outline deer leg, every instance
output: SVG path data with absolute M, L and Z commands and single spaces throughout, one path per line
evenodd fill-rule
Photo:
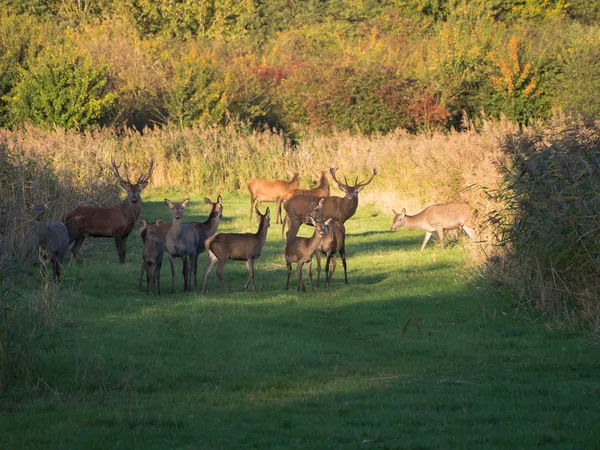
M 52 255 L 51 259 L 51 263 L 53 267 L 54 278 L 56 282 L 60 281 L 60 263 L 56 257 Z
M 145 264 L 143 260 L 141 267 L 141 271 L 139 279 L 138 288 L 140 288 L 142 287 L 143 277 L 145 270 Z
M 218 259 L 213 253 L 209 251 L 208 253 L 209 257 L 209 265 L 205 268 L 203 276 L 203 283 L 202 294 L 206 294 L 207 286 L 207 279 L 208 275 L 218 260 Z
M 291 276 L 292 266 L 291 262 L 290 261 L 286 259 L 287 273 L 287 279 L 286 284 L 284 289 L 287 290 L 288 290 L 289 286 L 289 281 Z
M 149 296 L 151 285 L 151 281 L 153 276 L 152 271 L 152 266 L 151 268 L 148 264 L 145 266 L 146 272 L 147 289 L 147 293 Z M 153 282 L 152 284 L 152 290 L 153 288 Z
M 222 276 L 223 269 L 228 259 L 224 258 L 221 260 L 219 260 L 219 264 L 216 270 L 217 275 L 222 285 L 227 293 L 231 292 L 225 281 L 223 275 Z
M 444 243 L 443 228 L 438 226 L 437 231 L 440 242 L 442 250 L 444 250 Z
M 283 222 L 281 219 L 281 207 L 282 203 L 281 199 L 278 198 L 276 201 L 276 209 L 277 213 L 276 220 L 276 224 L 283 223 Z
M 159 295 L 161 294 L 160 289 L 160 274 L 162 266 L 162 263 L 161 263 L 157 265 L 156 276 L 157 292 Z
M 173 256 L 169 253 L 168 253 L 171 271 L 172 287 L 172 293 L 175 293 L 175 277 L 174 260 Z
M 282 221 L 282 231 L 281 236 L 282 240 L 284 238 L 284 234 L 287 221 L 288 223 L 289 221 L 289 217 L 286 215 Z
M 341 257 L 344 270 L 345 284 L 348 284 L 347 269 L 346 255 L 345 248 L 339 252 Z M 332 277 L 333 273 L 333 271 L 331 275 Z M 335 269 L 335 265 L 334 263 L 334 267 Z
M 307 264 L 308 278 L 309 276 L 309 282 L 311 290 L 312 291 L 314 292 L 314 288 L 312 278 L 312 257 Z
M 189 291 L 189 266 L 188 255 L 184 255 L 182 256 L 183 266 L 184 287 L 184 292 Z
M 79 251 L 85 240 L 85 235 L 81 237 L 77 238 L 71 248 L 73 259 L 77 259 L 79 255 Z
M 316 282 L 317 288 L 320 288 L 320 281 L 321 263 L 321 259 L 320 250 L 315 251 L 315 255 L 317 263 L 317 284 Z M 327 279 L 327 274 L 326 277 Z
M 425 237 L 420 251 L 423 252 L 424 249 L 428 241 L 432 235 L 432 232 L 426 231 Z
M 193 288 L 196 289 L 197 287 L 197 270 L 198 264 L 199 252 L 196 252 L 194 257 L 193 274 Z
M 304 262 L 302 261 L 298 261 L 297 264 L 297 268 L 298 282 L 297 291 L 304 291 L 306 290 L 304 284 L 302 280 L 302 269 Z
M 248 287 L 250 282 L 252 282 L 253 292 L 256 292 L 256 287 L 254 281 L 254 272 L 253 265 L 254 259 L 250 258 L 246 261 L 246 265 L 249 273 L 249 277 L 244 287 L 246 291 Z
M 249 219 L 250 223 L 251 223 L 254 212 L 254 205 L 256 197 L 255 198 L 252 194 L 251 196 L 250 213 L 250 217 Z
M 327 265 L 328 271 L 329 272 L 326 279 L 326 287 L 330 287 L 331 280 L 335 271 L 336 265 L 337 264 L 335 258 L 333 258 L 333 255 L 331 255 L 329 264 Z
M 119 263 L 124 265 L 125 261 L 126 245 L 127 237 L 115 237 L 115 242 L 117 250 L 119 257 Z
M 468 226 L 464 225 L 462 227 L 466 234 L 472 239 L 474 239 L 475 234 L 474 229 Z

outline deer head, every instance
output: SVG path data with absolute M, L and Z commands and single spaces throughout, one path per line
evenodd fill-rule
M 148 162 L 150 166 L 147 175 L 139 178 L 136 183 L 133 183 L 129 180 L 127 168 L 125 172 L 126 179 L 123 179 L 119 173 L 120 164 L 117 166 L 113 157 L 111 161 L 113 170 L 121 186 L 127 193 L 127 199 L 134 204 L 140 202 L 140 193 L 147 185 L 153 171 L 154 159 L 152 159 Z
M 170 209 L 172 214 L 173 220 L 179 220 L 183 217 L 183 213 L 186 206 L 190 203 L 190 199 L 188 198 L 184 200 L 181 204 L 174 204 L 169 200 L 165 198 L 164 200 L 167 205 Z
M 397 213 L 396 211 L 392 209 L 394 216 L 393 222 L 390 231 L 394 231 L 401 227 L 404 227 L 406 220 L 406 209 L 404 208 L 401 213 Z
M 256 213 L 257 215 L 257 219 L 260 221 L 263 217 L 266 222 L 266 226 L 267 228 L 270 227 L 270 209 L 268 206 L 264 215 L 260 213 L 259 209 L 256 206 L 255 209 Z
M 338 168 L 330 168 L 330 173 L 333 179 L 338 185 L 339 189 L 343 191 L 347 200 L 352 200 L 358 197 L 359 192 L 367 185 L 372 181 L 377 172 L 375 168 L 372 169 L 372 175 L 367 181 L 358 183 L 358 175 L 356 178 L 354 185 L 349 185 L 347 180 L 345 176 L 344 177 L 345 183 L 343 183 L 336 178 L 335 174 Z
M 223 213 L 222 215 L 223 210 L 222 199 L 221 195 L 219 194 L 217 198 L 217 201 L 213 203 L 208 197 L 205 197 L 204 200 L 205 204 L 211 207 L 211 208 L 216 206 L 218 209 L 219 216 L 219 220 L 223 219 Z

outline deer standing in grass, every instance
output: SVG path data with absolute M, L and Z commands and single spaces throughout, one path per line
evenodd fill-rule
M 292 267 L 292 263 L 297 263 L 297 268 L 298 280 L 297 291 L 306 291 L 305 285 L 302 280 L 302 267 L 306 262 L 311 290 L 314 291 L 312 279 L 312 259 L 314 255 L 320 251 L 319 249 L 323 239 L 327 236 L 330 231 L 329 225 L 332 219 L 325 222 L 316 220 L 309 216 L 309 220 L 314 227 L 314 232 L 311 238 L 300 237 L 296 236 L 294 238 L 287 241 L 285 249 L 285 254 L 287 270 L 287 279 L 285 289 L 288 290 Z M 323 197 L 320 202 L 322 205 Z
M 317 268 L 317 287 L 321 286 L 320 285 L 321 259 L 321 253 L 326 254 L 325 274 L 326 288 L 329 288 L 336 266 L 336 261 L 333 257 L 334 253 L 339 253 L 343 264 L 344 272 L 345 284 L 348 284 L 347 269 L 345 242 L 345 226 L 333 219 L 330 224 L 331 231 L 326 235 L 322 241 L 318 251 L 316 252 Z
M 331 196 L 325 198 L 321 212 L 323 221 L 332 218 L 342 224 L 355 214 L 358 204 L 358 195 L 364 187 L 371 183 L 377 172 L 373 167 L 371 177 L 365 182 L 359 183 L 357 177 L 354 185 L 349 185 L 345 179 L 346 183 L 342 183 L 336 179 L 335 174 L 338 168 L 331 168 L 330 172 L 333 179 L 341 190 L 345 193 L 344 197 Z M 310 195 L 298 195 L 285 202 L 284 207 L 288 217 L 289 227 L 287 238 L 290 239 L 296 236 L 302 223 L 309 223 L 309 210 L 317 201 L 315 197 Z M 282 237 L 283 238 L 286 223 L 282 224 Z
M 462 228 L 472 240 L 475 234 L 474 230 L 475 226 L 474 218 L 475 212 L 469 204 L 460 202 L 458 203 L 452 203 L 432 205 L 426 208 L 418 214 L 411 216 L 406 214 L 405 207 L 400 214 L 393 210 L 394 216 L 391 232 L 401 227 L 416 229 L 423 229 L 426 233 L 420 251 L 423 251 L 433 232 L 437 232 L 442 249 L 444 249 L 444 242 L 443 231 Z
M 288 191 L 284 198 L 284 202 L 295 196 L 300 195 L 308 195 L 313 196 L 318 198 L 323 197 L 330 197 L 330 186 L 327 177 L 327 171 L 321 171 L 317 186 L 312 189 L 295 189 Z M 282 227 L 285 228 L 285 225 L 288 220 L 287 214 L 281 223 L 283 223 Z
M 35 217 L 38 222 L 37 227 L 38 255 L 42 265 L 42 269 L 45 274 L 47 261 L 50 260 L 53 270 L 54 280 L 59 281 L 61 277 L 61 266 L 68 249 L 69 241 L 69 234 L 64 224 L 57 221 L 46 222 L 41 219 L 47 210 L 49 203 L 46 204 L 33 206 L 32 211 Z
M 173 294 L 175 291 L 175 281 L 174 258 L 178 257 L 182 259 L 183 265 L 184 291 L 190 291 L 192 288 L 192 277 L 195 270 L 196 256 L 198 244 L 200 239 L 198 231 L 195 227 L 190 224 L 182 224 L 182 219 L 185 207 L 190 203 L 189 197 L 179 204 L 174 204 L 169 200 L 165 198 L 165 202 L 171 211 L 173 220 L 170 228 L 166 236 L 165 244 L 165 248 L 169 256 L 171 271 L 171 285 Z M 158 219 L 159 227 L 162 220 Z
M 285 196 L 288 191 L 299 188 L 301 172 L 295 172 L 291 181 L 279 180 L 273 181 L 255 178 L 248 183 L 248 187 L 251 196 L 250 215 L 250 222 L 252 218 L 254 208 L 260 208 L 261 202 L 276 202 L 276 224 L 280 223 L 281 219 L 281 205 Z
M 254 260 L 260 256 L 267 237 L 267 232 L 270 225 L 270 211 L 267 207 L 265 214 L 261 214 L 257 207 L 254 209 L 260 222 L 256 233 L 218 233 L 206 240 L 205 247 L 209 257 L 209 263 L 204 272 L 202 293 L 205 294 L 207 290 L 207 279 L 210 272 L 213 267 L 217 262 L 219 263 L 216 271 L 218 277 L 226 292 L 231 292 L 222 275 L 223 269 L 228 260 L 246 261 L 246 265 L 249 273 L 249 277 L 243 289 L 247 290 L 251 282 L 252 284 L 252 290 L 256 292 L 256 287 L 254 281 Z
M 147 294 L 149 294 L 151 289 L 153 294 L 160 293 L 160 273 L 162 266 L 164 247 L 163 240 L 156 234 L 157 222 L 150 222 L 140 219 L 142 226 L 139 231 L 140 236 L 144 242 L 144 246 L 142 252 L 143 261 L 142 266 L 142 272 L 139 283 L 141 288 L 144 271 L 146 273 L 147 289 Z
M 127 193 L 127 197 L 120 203 L 111 207 L 98 207 L 87 204 L 81 204 L 63 215 L 62 220 L 68 231 L 70 238 L 70 243 L 75 241 L 71 249 L 74 258 L 77 258 L 80 248 L 87 237 L 109 237 L 114 238 L 121 265 L 125 262 L 127 238 L 139 219 L 141 212 L 141 200 L 140 193 L 147 185 L 153 170 L 154 160 L 149 161 L 150 166 L 147 175 L 139 178 L 136 183 L 132 183 L 126 173 L 126 180 L 120 176 L 119 171 L 121 164 L 117 166 L 113 157 L 112 162 L 113 170 L 121 186 Z
M 212 208 L 206 221 L 202 222 L 185 222 L 183 223 L 191 225 L 199 232 L 199 237 L 196 256 L 194 263 L 193 288 L 197 288 L 197 262 L 199 255 L 205 251 L 205 247 L 204 244 L 207 239 L 215 234 L 222 217 L 223 208 L 221 195 L 218 195 L 216 202 L 212 202 L 207 196 L 204 199 L 205 204 Z M 157 233 L 164 241 L 168 232 L 171 227 L 171 222 L 166 222 L 162 221 L 158 224 Z

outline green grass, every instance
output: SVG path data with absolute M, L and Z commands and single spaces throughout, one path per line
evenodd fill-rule
M 566 330 L 558 331 L 524 314 L 515 314 L 499 294 L 468 270 L 465 249 L 459 244 L 440 251 L 438 241 L 432 238 L 425 252 L 419 253 L 423 232 L 405 230 L 389 233 L 391 217 L 363 204 L 346 226 L 350 284 L 345 287 L 340 263 L 331 288 L 303 293 L 283 290 L 286 273 L 280 229 L 273 219 L 265 249 L 255 266 L 258 293 L 240 292 L 248 274 L 243 262 L 229 262 L 223 273 L 234 293 L 225 294 L 212 271 L 206 298 L 195 292 L 171 294 L 168 261 L 162 267 L 162 296 L 148 296 L 136 287 L 141 263 L 141 241 L 137 235 L 130 235 L 126 265 L 120 267 L 112 240 L 88 240 L 82 250 L 83 262 L 71 265 L 62 286 L 63 304 L 58 344 L 40 354 L 35 366 L 42 378 L 35 392 L 15 389 L 0 394 L 0 448 L 145 448 L 501 448 L 594 449 L 600 441 L 600 350 L 586 345 L 581 335 Z M 229 195 L 224 198 L 224 219 L 220 231 L 257 229 L 256 219 L 248 226 L 248 198 Z M 36 268 L 30 265 L 19 272 L 14 290 L 24 295 L 37 284 Z M 168 217 L 168 211 L 160 197 L 144 202 L 144 218 Z M 205 218 L 208 213 L 200 198 L 195 196 L 187 219 Z M 177 287 L 182 290 L 181 264 L 178 260 Z M 208 261 L 205 254 L 200 257 L 199 276 Z

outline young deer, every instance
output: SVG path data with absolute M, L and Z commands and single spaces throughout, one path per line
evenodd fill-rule
M 168 254 L 171 268 L 172 286 L 172 292 L 175 293 L 175 282 L 174 257 L 181 257 L 183 264 L 184 291 L 190 291 L 192 287 L 191 282 L 195 267 L 197 248 L 200 237 L 198 232 L 195 227 L 189 224 L 182 224 L 182 220 L 184 209 L 190 202 L 189 198 L 185 199 L 183 203 L 179 204 L 174 204 L 165 198 L 165 202 L 171 211 L 173 220 L 170 228 L 166 236 L 165 247 Z M 160 226 L 161 221 L 160 219 L 156 222 Z
M 475 234 L 474 229 L 476 225 L 473 219 L 475 212 L 468 203 L 449 203 L 443 204 L 432 205 L 415 215 L 411 216 L 406 214 L 405 207 L 400 214 L 393 210 L 394 217 L 391 229 L 392 232 L 401 227 L 416 229 L 423 229 L 426 233 L 421 248 L 422 253 L 433 232 L 437 231 L 440 241 L 442 249 L 444 249 L 444 244 L 443 231 L 462 228 L 472 240 Z
M 120 203 L 111 207 L 98 207 L 87 204 L 81 204 L 63 215 L 62 220 L 68 231 L 70 238 L 70 243 L 75 241 L 71 249 L 74 258 L 77 258 L 80 248 L 87 237 L 111 237 L 115 239 L 120 264 L 125 263 L 126 248 L 126 242 L 129 235 L 141 214 L 141 200 L 140 193 L 147 185 L 153 170 L 154 160 L 149 161 L 150 167 L 147 175 L 139 178 L 135 184 L 130 181 L 127 174 L 125 181 L 118 172 L 121 165 L 117 166 L 113 157 L 112 162 L 112 168 L 121 186 L 127 193 L 127 198 Z
M 251 196 L 250 217 L 251 222 L 254 207 L 259 208 L 262 202 L 276 202 L 276 224 L 281 222 L 281 206 L 283 199 L 288 191 L 299 188 L 301 172 L 295 172 L 293 177 L 289 182 L 284 180 L 277 180 L 273 181 L 261 179 L 253 179 L 248 183 L 248 187 Z
M 337 221 L 333 220 L 330 224 L 331 231 L 322 241 L 318 251 L 316 252 L 317 266 L 317 287 L 321 286 L 320 285 L 321 259 L 320 252 L 326 255 L 325 273 L 326 279 L 325 287 L 328 289 L 336 267 L 336 261 L 333 255 L 338 252 L 341 258 L 344 270 L 345 284 L 348 284 L 345 244 L 345 226 Z
M 41 220 L 48 207 L 49 203 L 33 206 L 32 211 L 34 216 L 38 222 L 37 228 L 38 254 L 44 273 L 46 269 L 47 260 L 50 260 L 53 269 L 54 279 L 59 282 L 61 275 L 61 266 L 68 249 L 69 241 L 69 234 L 64 224 L 56 221 L 49 222 L 45 222 Z
M 246 261 L 246 265 L 249 273 L 249 277 L 243 289 L 247 290 L 250 283 L 252 283 L 252 289 L 256 292 L 256 287 L 254 281 L 254 260 L 259 257 L 267 237 L 267 232 L 270 225 L 270 211 L 267 207 L 265 214 L 261 214 L 258 208 L 254 208 L 260 221 L 257 233 L 218 233 L 206 240 L 205 247 L 209 257 L 209 263 L 204 272 L 202 293 L 206 295 L 207 287 L 207 281 L 208 275 L 215 264 L 219 263 L 216 272 L 218 277 L 226 292 L 231 292 L 222 276 L 223 269 L 228 260 Z
M 358 195 L 364 187 L 371 183 L 377 172 L 373 167 L 371 177 L 365 182 L 359 183 L 357 177 L 354 185 L 348 185 L 345 178 L 346 183 L 342 183 L 336 179 L 335 173 L 338 168 L 331 168 L 330 172 L 333 179 L 338 185 L 339 189 L 345 193 L 344 197 L 331 196 L 326 198 L 322 208 L 322 218 L 325 220 L 332 218 L 338 222 L 343 224 L 354 215 L 358 206 Z M 289 225 L 288 235 L 288 239 L 292 238 L 297 235 L 298 230 L 302 223 L 308 223 L 308 210 L 315 201 L 315 197 L 308 195 L 298 195 L 288 200 L 284 205 Z M 286 223 L 284 222 L 282 226 L 282 239 L 283 237 Z
M 298 282 L 297 291 L 306 291 L 305 285 L 302 280 L 302 267 L 306 262 L 311 290 L 314 291 L 312 279 L 312 259 L 316 252 L 318 254 L 320 246 L 323 240 L 328 234 L 330 230 L 329 226 L 331 219 L 325 222 L 321 221 L 316 221 L 310 216 L 309 220 L 314 227 L 314 232 L 311 238 L 297 237 L 287 241 L 285 250 L 285 254 L 287 269 L 287 279 L 285 289 L 288 290 L 292 267 L 292 263 L 296 262 L 297 266 Z
M 147 294 L 149 294 L 151 288 L 153 294 L 160 293 L 160 273 L 162 265 L 164 250 L 163 240 L 156 234 L 156 222 L 150 222 L 140 219 L 142 226 L 139 231 L 139 233 L 144 243 L 142 254 L 143 258 L 142 269 L 142 273 L 140 277 L 139 286 L 141 288 L 144 271 L 146 273 L 147 289 Z

